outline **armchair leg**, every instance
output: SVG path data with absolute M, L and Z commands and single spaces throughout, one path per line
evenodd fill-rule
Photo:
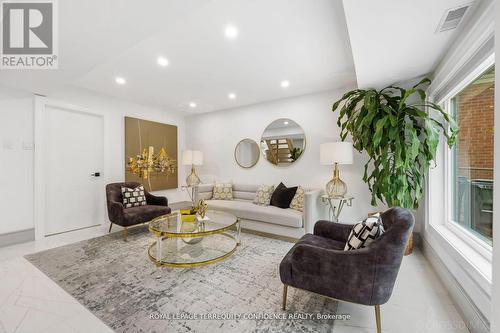
M 128 231 L 127 227 L 124 227 L 123 232 L 124 241 L 127 241 Z
M 112 228 L 113 223 L 110 223 L 110 225 L 108 233 L 110 233 Z
M 286 310 L 287 296 L 288 285 L 284 284 L 283 291 L 283 298 L 282 309 L 285 310 Z
M 377 333 L 382 333 L 381 324 L 381 320 L 380 305 L 375 305 L 376 324 L 377 328 Z

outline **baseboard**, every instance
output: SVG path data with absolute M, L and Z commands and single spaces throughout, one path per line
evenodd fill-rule
M 31 241 L 35 239 L 35 232 L 34 228 L 30 228 L 30 229 L 23 230 L 2 234 L 0 234 L 0 247 L 3 247 L 20 243 Z
M 486 333 L 490 332 L 490 326 L 489 322 L 473 302 L 459 283 L 447 268 L 444 262 L 440 258 L 433 247 L 427 242 L 425 238 L 420 237 L 420 248 L 438 276 L 447 289 L 448 292 L 457 309 L 461 315 L 471 333 Z

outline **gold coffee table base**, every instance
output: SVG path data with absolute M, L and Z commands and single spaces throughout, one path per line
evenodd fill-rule
M 195 261 L 187 263 L 178 263 L 170 262 L 162 260 L 161 261 L 157 260 L 155 256 L 152 255 L 152 249 L 156 247 L 156 241 L 149 247 L 148 252 L 149 257 L 152 262 L 156 264 L 157 267 L 161 267 L 182 268 L 191 268 L 203 266 L 212 264 L 223 260 L 233 255 L 236 250 L 240 244 L 236 242 L 236 238 L 230 235 L 224 234 L 223 235 L 231 238 L 235 240 L 235 245 L 233 249 L 226 253 L 220 256 L 213 258 L 201 261 Z
M 204 220 L 200 220 L 199 216 L 195 221 L 183 221 L 183 217 L 179 211 L 158 217 L 149 223 L 149 229 L 156 239 L 148 249 L 148 256 L 158 267 L 162 266 L 180 268 L 198 267 L 218 262 L 232 255 L 240 244 L 241 222 L 235 215 L 225 212 L 209 210 Z

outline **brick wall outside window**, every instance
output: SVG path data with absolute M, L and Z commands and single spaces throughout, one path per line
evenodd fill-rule
M 477 179 L 493 179 L 493 150 L 494 90 L 494 82 L 485 82 L 483 83 L 476 83 L 469 86 L 458 95 L 457 115 L 458 123 L 460 130 L 457 142 L 457 157 L 458 175 L 472 180 Z
M 492 245 L 492 235 L 493 221 L 492 217 L 493 203 L 494 119 L 494 68 L 491 68 L 453 98 L 452 103 L 460 130 L 454 154 L 455 161 L 454 166 L 455 177 L 453 185 L 453 220 L 472 232 L 489 244 Z

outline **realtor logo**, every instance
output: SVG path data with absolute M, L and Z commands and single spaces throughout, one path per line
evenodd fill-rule
M 55 2 L 51 0 L 40 1 L 34 0 L 26 2 L 6 0 L 1 3 L 2 31 L 1 35 L 2 39 L 1 44 L 2 48 L 1 57 L 0 68 L 5 69 L 57 69 L 56 38 L 56 31 Z

